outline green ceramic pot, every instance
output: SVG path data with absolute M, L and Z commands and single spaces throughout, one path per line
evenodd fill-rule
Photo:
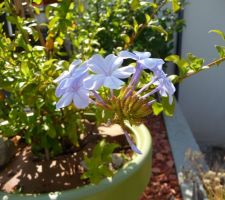
M 29 195 L 13 194 L 0 193 L 0 200 L 64 200 L 126 200 L 138 200 L 145 188 L 148 183 L 149 179 L 151 175 L 152 151 L 152 142 L 150 134 L 148 130 L 144 125 L 136 126 L 132 126 L 128 125 L 128 126 L 134 134 L 136 138 L 137 147 L 141 150 L 142 154 L 140 155 L 134 154 L 132 161 L 129 162 L 121 169 L 111 178 L 103 179 L 99 184 L 95 185 L 88 185 L 77 189 L 73 189 L 59 192 L 42 194 L 33 195 Z

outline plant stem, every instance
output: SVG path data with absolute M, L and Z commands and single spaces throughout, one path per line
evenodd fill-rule
M 46 147 L 44 150 L 45 150 L 45 157 L 48 162 L 50 159 L 49 151 Z
M 177 83 L 178 81 L 178 83 L 182 81 L 188 77 L 189 77 L 196 74 L 201 71 L 212 68 L 213 67 L 216 65 L 218 65 L 223 62 L 225 61 L 225 57 L 221 57 L 223 58 L 219 58 L 213 61 L 206 65 L 206 67 L 209 67 L 207 68 L 203 68 L 198 71 L 195 71 L 187 73 L 185 76 L 178 78 L 179 79 L 175 82 Z
M 213 61 L 207 65 L 207 66 L 211 67 L 215 65 L 217 65 L 224 61 L 225 61 L 225 57 L 221 58 L 220 58 Z

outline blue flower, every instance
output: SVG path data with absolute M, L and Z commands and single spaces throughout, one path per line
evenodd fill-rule
M 161 59 L 155 58 L 148 58 L 151 56 L 150 52 L 143 52 L 133 51 L 133 53 L 128 51 L 121 51 L 118 55 L 123 58 L 127 59 L 129 58 L 137 61 L 137 65 L 139 64 L 141 66 L 142 70 L 144 69 L 148 69 L 154 72 L 155 72 L 161 68 L 164 63 L 165 62 Z
M 112 54 L 109 55 L 104 58 L 101 56 L 97 54 L 97 55 L 92 56 L 90 60 L 88 62 L 89 68 L 95 73 L 91 75 L 85 80 L 85 86 L 91 90 L 96 90 L 103 86 L 107 87 L 111 89 L 118 89 L 122 86 L 124 82 L 119 79 L 122 79 L 127 78 L 132 74 L 133 74 L 135 70 L 134 67 L 130 66 L 123 67 L 119 68 L 122 64 L 123 60 L 121 57 L 116 56 Z
M 150 52 L 143 52 L 133 51 L 133 53 L 128 51 L 121 51 L 118 55 L 123 58 L 126 59 L 130 58 L 137 61 L 136 72 L 135 70 L 134 76 L 133 76 L 129 85 L 130 87 L 132 84 L 132 89 L 127 93 L 126 97 L 133 91 L 135 87 L 139 80 L 140 75 L 142 70 L 147 69 L 151 70 L 152 71 L 154 75 L 151 81 L 142 87 L 136 94 L 139 95 L 151 85 L 153 84 L 158 86 L 155 89 L 148 93 L 143 96 L 143 98 L 145 98 L 157 92 L 162 96 L 167 97 L 165 96 L 169 96 L 169 103 L 172 104 L 173 100 L 173 95 L 175 91 L 175 87 L 174 86 L 162 69 L 162 64 L 163 66 L 164 62 L 162 59 L 154 58 L 148 58 L 151 56 Z
M 87 63 L 83 63 L 82 65 L 80 60 L 73 62 L 70 66 L 69 71 L 65 72 L 54 81 L 59 83 L 59 84 L 56 89 L 56 95 L 57 97 L 61 97 L 59 101 L 57 102 L 56 107 L 58 109 L 68 106 L 72 101 L 76 107 L 81 109 L 86 108 L 89 104 L 89 91 L 88 89 L 84 87 L 84 81 L 88 76 L 87 67 Z
M 74 74 L 76 74 L 76 70 L 78 69 L 77 67 L 83 62 L 79 59 L 74 61 L 70 64 L 69 69 L 69 70 L 63 72 L 59 77 L 54 80 L 54 82 L 58 83 L 65 79 L 70 77 Z
M 133 51 L 133 53 L 128 51 L 120 51 L 118 55 L 123 58 L 126 59 L 132 59 L 137 61 L 136 69 L 134 74 L 130 82 L 128 87 L 132 89 L 130 90 L 129 90 L 126 96 L 127 98 L 136 87 L 140 78 L 141 73 L 144 69 L 148 69 L 152 71 L 155 75 L 156 76 L 160 76 L 162 73 L 162 66 L 164 63 L 165 62 L 161 59 L 153 58 L 148 58 L 151 56 L 150 52 L 143 52 Z M 148 87 L 147 85 L 145 89 L 144 87 L 140 92 L 141 92 L 146 89 Z
M 133 51 L 133 53 L 128 51 L 122 51 L 120 52 L 119 52 L 118 56 L 123 58 L 127 59 L 129 58 L 137 61 L 138 60 L 142 60 L 150 57 L 151 55 L 151 53 L 149 52 L 143 52 Z
M 81 65 L 82 61 L 80 60 L 74 60 L 76 61 L 72 62 L 70 66 L 68 71 L 65 71 L 56 79 L 53 81 L 59 84 L 57 88 L 56 87 L 56 92 L 55 92 L 57 97 L 63 96 L 61 95 L 64 94 L 66 88 L 68 88 L 71 83 L 74 79 L 79 78 L 79 77 L 84 75 L 84 73 L 87 77 L 88 73 L 87 70 L 88 72 L 87 62 L 86 62 L 82 64 Z
M 139 94 L 147 88 L 146 86 L 148 86 L 148 87 L 152 84 L 156 85 L 157 87 L 150 92 L 141 97 L 144 98 L 146 98 L 151 95 L 152 95 L 157 92 L 159 92 L 160 95 L 164 97 L 169 97 L 169 103 L 172 104 L 173 100 L 173 96 L 176 90 L 173 84 L 166 75 L 163 77 L 162 77 L 156 81 L 152 82 L 152 81 L 144 86 L 144 87 L 137 92 L 137 94 Z
M 167 97 L 168 95 L 169 99 L 169 103 L 172 104 L 173 100 L 173 96 L 176 90 L 173 84 L 169 79 L 168 77 L 164 77 L 166 78 L 162 78 L 155 82 L 154 85 L 157 85 L 158 90 L 160 95 L 164 97 Z

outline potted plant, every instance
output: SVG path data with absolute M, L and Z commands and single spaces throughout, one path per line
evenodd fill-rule
M 75 190 L 76 196 L 72 190 L 73 186 L 67 187 L 67 192 L 63 192 L 65 185 L 52 190 L 60 193 L 49 194 L 51 190 L 44 186 L 38 192 L 37 187 L 33 190 L 26 191 L 26 186 L 21 183 L 14 187 L 14 194 L 0 193 L 5 198 L 31 198 L 31 196 L 22 195 L 22 193 L 46 193 L 35 198 L 53 198 L 58 194 L 58 198 L 75 198 L 79 199 L 102 198 L 106 195 L 113 199 L 117 193 L 120 199 L 125 196 L 136 199 L 140 195 L 148 181 L 151 173 L 151 138 L 146 128 L 141 125 L 141 120 L 152 112 L 150 105 L 154 103 L 153 98 L 151 101 L 142 99 L 138 100 L 134 92 L 133 84 L 137 84 L 142 70 L 145 77 L 149 75 L 140 66 L 127 90 L 121 79 L 130 78 L 135 71 L 134 61 L 138 62 L 145 58 L 151 61 L 149 52 L 144 53 L 138 52 L 134 53 L 122 51 L 119 56 L 111 54 L 104 58 L 99 55 L 91 56 L 97 47 L 96 38 L 101 44 L 101 54 L 107 51 L 111 52 L 118 44 L 126 46 L 131 45 L 134 38 L 129 41 L 126 32 L 130 32 L 130 28 L 126 30 L 120 36 L 121 28 L 117 24 L 120 14 L 127 15 L 127 21 L 122 21 L 126 26 L 133 17 L 126 8 L 131 8 L 135 14 L 135 6 L 126 1 L 109 6 L 107 1 L 103 1 L 102 5 L 106 7 L 111 6 L 123 6 L 123 9 L 116 11 L 116 13 L 106 14 L 114 27 L 116 35 L 100 32 L 96 29 L 102 26 L 107 28 L 108 24 L 103 23 L 96 26 L 95 21 L 91 21 L 89 28 L 79 16 L 86 14 L 82 10 L 82 2 L 79 2 L 79 9 L 76 9 L 73 1 L 61 2 L 58 6 L 52 5 L 46 8 L 46 15 L 49 20 L 47 28 L 35 20 L 34 13 L 38 14 L 38 8 L 27 2 L 27 4 L 17 1 L 21 5 L 25 5 L 22 16 L 18 16 L 16 6 L 10 1 L 6 0 L 0 5 L 2 14 L 7 13 L 7 20 L 13 24 L 14 36 L 10 38 L 2 27 L 1 32 L 2 41 L 1 46 L 1 103 L 1 119 L 8 121 L 0 126 L 2 136 L 14 139 L 20 138 L 15 144 L 20 145 L 26 143 L 30 149 L 24 153 L 39 166 L 48 162 L 50 167 L 52 161 L 56 161 L 62 155 L 80 151 L 86 143 L 86 133 L 85 120 L 89 120 L 88 125 L 94 121 L 97 125 L 110 119 L 122 124 L 121 125 L 126 134 L 122 137 L 125 148 L 114 144 L 103 144 L 96 140 L 97 145 L 96 149 L 97 155 L 92 159 L 90 155 L 81 157 L 85 161 L 82 167 L 85 171 L 83 179 L 85 183 L 93 182 L 98 184 Z M 111 177 L 118 169 L 110 170 L 113 149 L 120 152 L 119 160 L 127 150 L 129 142 L 135 152 L 133 156 L 124 154 L 125 158 L 121 158 L 126 163 L 112 179 L 103 179 L 107 176 Z M 78 95 L 74 100 L 75 105 L 64 108 L 70 100 L 65 92 L 70 88 L 65 89 L 75 72 L 75 81 L 77 85 Z M 23 171 L 26 169 L 37 168 L 26 164 L 26 159 L 22 158 L 24 165 L 18 164 L 21 168 L 16 168 L 10 176 L 16 178 L 21 169 L 24 169 L 19 176 L 20 181 L 26 176 L 26 180 L 34 179 L 36 173 Z M 107 74 L 100 74 L 94 69 L 99 66 L 95 62 L 99 62 L 106 67 L 110 67 L 108 72 L 116 70 L 108 81 Z M 103 166 L 108 168 L 92 172 L 95 168 L 88 166 L 88 162 L 97 162 L 97 166 L 104 162 Z M 100 10 L 104 11 L 100 5 L 96 8 L 91 3 L 89 9 L 96 9 L 95 19 L 97 20 Z M 115 37 L 118 41 L 109 46 L 107 41 L 104 41 L 105 35 L 110 38 Z M 93 37 L 82 30 L 85 28 L 93 29 L 97 30 Z M 102 77 L 101 82 L 93 88 L 97 77 Z M 119 68 L 123 61 L 131 64 L 130 66 Z M 71 41 L 72 49 L 68 48 L 68 44 L 64 46 L 69 37 Z M 164 62 L 160 59 L 156 59 L 156 68 Z M 100 157 L 102 152 L 106 155 L 98 161 L 93 160 L 96 157 Z M 58 111 L 55 104 L 58 100 L 57 96 L 63 95 L 57 104 Z M 70 69 L 57 79 L 56 79 L 65 69 Z M 82 42 L 90 39 L 90 45 Z M 125 106 L 130 106 L 131 112 L 126 110 Z M 1 180 L 7 186 L 11 182 Z M 75 54 L 81 59 L 77 59 L 73 62 Z M 87 191 L 91 191 L 92 198 L 88 196 Z M 96 190 L 100 196 L 93 197 Z M 103 16 L 98 22 L 108 19 Z M 140 12 L 143 21 L 143 7 Z M 115 101 L 122 103 L 119 108 Z M 111 85 L 113 80 L 117 80 L 115 85 Z M 138 104 L 134 108 L 130 105 L 134 103 Z M 137 142 L 137 147 L 133 144 L 132 140 Z M 149 16 L 145 15 L 148 19 L 145 23 L 149 23 Z M 48 185 L 57 185 L 50 181 Z M 164 35 L 159 39 L 164 42 Z M 55 88 L 59 82 L 55 96 Z M 148 11 L 153 6 L 149 4 Z M 121 101 L 127 97 L 127 102 Z M 128 135 L 133 132 L 133 138 Z M 82 63 L 87 57 L 91 58 Z M 31 184 L 27 181 L 28 189 Z M 145 43 L 144 40 L 136 44 Z M 80 23 L 79 28 L 75 23 Z M 83 52 L 80 56 L 77 52 Z M 70 55 L 70 61 L 66 61 Z M 99 87 L 105 83 L 105 87 Z M 141 111 L 136 112 L 133 108 Z M 145 28 L 150 32 L 150 28 Z M 164 74 L 159 66 L 159 70 Z M 134 182 L 139 183 L 135 186 Z M 54 170 L 50 168 L 49 172 Z M 128 188 L 132 188 L 132 192 Z
M 160 33 L 160 43 L 164 47 L 153 54 L 165 54 L 163 39 L 170 39 L 172 33 L 167 33 L 163 28 L 167 23 L 153 19 L 167 1 L 158 5 L 153 3 L 140 4 L 135 1 L 129 2 L 124 0 L 119 6 L 118 13 L 114 13 L 107 7 L 115 8 L 117 4 L 108 5 L 109 1 L 103 1 L 103 5 L 109 9 L 101 19 L 99 11 L 105 12 L 100 5 L 96 3 L 96 21 L 85 20 L 87 16 L 80 0 L 76 10 L 74 2 L 70 1 L 61 2 L 61 4 L 50 6 L 45 10 L 49 21 L 46 32 L 43 25 L 36 23 L 29 6 L 27 10 L 30 17 L 24 18 L 15 15 L 14 6 L 11 1 L 5 0 L 0 6 L 2 12 L 8 14 L 7 18 L 15 27 L 17 31 L 13 38 L 8 37 L 1 27 L 0 31 L 2 39 L 0 44 L 1 78 L 0 83 L 2 91 L 0 103 L 1 109 L 1 119 L 9 121 L 0 127 L 2 136 L 15 139 L 17 145 L 25 143 L 30 147 L 20 154 L 25 166 L 30 158 L 36 165 L 25 169 L 33 169 L 34 174 L 24 173 L 21 165 L 16 165 L 16 173 L 11 174 L 16 180 L 26 178 L 28 187 L 32 185 L 31 180 L 35 181 L 42 173 L 47 165 L 49 169 L 48 174 L 59 166 L 63 171 L 59 176 L 70 176 L 65 169 L 65 162 L 60 160 L 64 154 L 69 154 L 73 158 L 82 151 L 77 169 L 83 181 L 77 189 L 72 189 L 73 185 L 64 180 L 58 188 L 51 192 L 47 191 L 49 185 L 57 185 L 58 175 L 54 173 L 55 179 L 50 178 L 47 186 L 45 178 L 42 182 L 42 191 L 26 192 L 24 185 L 15 189 L 13 194 L 1 193 L 2 198 L 9 199 L 68 199 L 122 199 L 127 198 L 136 200 L 148 182 L 151 172 L 151 153 L 152 149 L 151 138 L 148 131 L 142 124 L 146 116 L 164 111 L 168 115 L 172 114 L 174 105 L 173 96 L 175 89 L 172 82 L 176 83 L 193 74 L 202 70 L 203 60 L 190 54 L 187 60 L 181 60 L 177 55 L 170 56 L 165 60 L 175 62 L 180 68 L 180 76 L 167 76 L 162 69 L 164 62 L 161 58 L 151 58 L 150 52 L 127 51 L 122 49 L 133 48 L 140 49 L 140 45 L 148 47 L 145 38 L 139 37 L 145 30 L 153 34 Z M 103 138 L 89 132 L 102 122 L 109 123 L 119 123 L 122 129 L 122 143 L 116 144 L 114 139 L 106 137 L 105 142 L 101 142 Z M 120 168 L 114 166 L 112 152 L 119 153 L 118 159 L 127 162 Z M 91 147 L 92 152 L 84 153 L 83 147 L 92 142 L 92 135 L 97 145 Z M 124 28 L 121 33 L 120 24 L 118 24 L 121 14 L 127 14 L 128 21 L 121 21 Z M 140 14 L 140 22 L 130 16 L 128 6 L 132 13 Z M 107 19 L 115 32 L 120 34 L 113 36 L 108 29 Z M 144 13 L 142 5 L 153 14 Z M 173 1 L 175 12 L 180 5 Z M 221 59 L 209 65 L 210 66 L 219 63 Z M 32 195 L 23 195 L 23 193 L 35 193 Z M 70 38 L 71 42 L 64 45 Z M 38 8 L 33 8 L 37 14 Z M 92 182 L 87 186 L 82 185 Z M 94 5 L 90 4 L 91 10 Z M 122 7 L 123 2 L 126 7 Z M 132 22 L 132 27 L 128 26 Z M 100 55 L 105 53 L 105 57 Z M 112 43 L 108 42 L 109 38 Z M 129 149 L 133 150 L 132 154 Z

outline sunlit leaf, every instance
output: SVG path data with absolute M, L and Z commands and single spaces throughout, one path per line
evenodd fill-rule
M 134 31 L 136 34 L 138 32 L 139 26 L 136 20 L 137 19 L 133 19 L 133 23 Z
M 25 61 L 24 60 L 21 64 L 21 71 L 25 76 L 29 76 L 30 71 L 28 65 L 29 64 Z
M 191 53 L 188 53 L 187 55 L 190 66 L 191 69 L 195 71 L 197 71 L 201 69 L 203 65 L 204 61 L 205 60 L 196 56 Z
M 220 46 L 216 45 L 215 47 L 218 53 L 221 58 L 225 57 L 225 46 Z
M 163 107 L 161 103 L 156 102 L 152 104 L 152 107 L 154 115 L 158 115 L 163 111 Z
M 140 5 L 140 0 L 132 0 L 131 5 L 131 9 L 134 10 L 138 9 Z
M 31 0 L 34 2 L 32 3 L 41 4 L 42 2 L 42 0 Z
M 146 14 L 145 15 L 146 23 L 148 24 L 151 20 L 151 19 L 150 15 Z
M 40 9 L 38 7 L 34 6 L 33 7 L 35 14 L 39 15 L 40 13 Z
M 219 37 L 220 35 L 222 39 L 225 40 L 225 33 L 220 30 L 216 29 L 218 30 L 214 29 L 216 30 L 210 30 L 209 33 L 215 33 L 219 35 Z
M 172 0 L 172 8 L 173 12 L 178 12 L 180 9 L 180 4 L 179 0 Z
M 78 7 L 78 11 L 81 13 L 85 12 L 84 11 L 84 6 L 82 2 L 79 2 Z
M 130 41 L 130 37 L 129 36 L 125 34 L 121 34 L 121 36 L 125 43 L 128 44 Z
M 165 40 L 166 42 L 168 38 L 168 34 L 166 30 L 162 28 L 164 27 L 161 26 L 151 25 L 151 27 L 152 29 L 157 31 L 163 35 L 161 36 L 164 36 Z
M 165 59 L 165 61 L 169 61 L 177 64 L 177 63 L 180 59 L 181 58 L 177 55 L 169 55 L 171 56 L 167 56 Z
M 171 104 L 169 104 L 169 98 L 167 97 L 162 97 L 162 101 L 163 111 L 165 114 L 165 115 L 169 116 L 173 116 L 174 111 L 175 107 L 175 101 L 173 98 L 173 103 Z

